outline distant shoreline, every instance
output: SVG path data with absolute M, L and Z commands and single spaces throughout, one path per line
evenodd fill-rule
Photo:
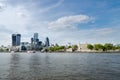
M 81 51 L 77 52 L 66 52 L 62 51 L 50 52 L 45 52 L 37 51 L 34 53 L 51 53 L 49 54 L 56 53 L 79 53 L 77 54 L 82 53 L 98 53 L 96 54 L 105 53 L 120 53 L 120 51 L 114 51 L 102 52 L 98 52 L 100 51 L 96 52 L 91 52 L 85 51 L 79 52 Z M 13 52 L 16 53 L 26 53 L 30 54 L 26 51 L 22 51 L 18 52 Z M 11 52 L 0 52 L 1 53 L 13 53 Z
M 40 52 L 43 53 L 79 53 L 77 54 L 82 53 L 99 53 L 97 54 L 102 53 L 120 53 L 120 51 L 118 52 Z

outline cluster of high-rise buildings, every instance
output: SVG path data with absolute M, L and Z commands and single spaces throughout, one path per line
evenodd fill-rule
M 20 46 L 21 40 L 21 34 L 12 34 L 12 46 Z
M 47 36 L 45 42 L 40 41 L 39 38 L 38 33 L 34 33 L 33 37 L 31 38 L 31 42 L 22 42 L 21 39 L 21 34 L 12 34 L 12 45 L 11 50 L 12 50 L 16 51 L 14 50 L 19 51 L 34 50 L 42 50 L 44 48 L 48 48 L 50 45 L 49 39 Z
M 31 39 L 31 49 L 37 49 L 42 46 L 42 41 L 40 41 L 38 37 L 38 33 L 34 33 L 34 35 Z

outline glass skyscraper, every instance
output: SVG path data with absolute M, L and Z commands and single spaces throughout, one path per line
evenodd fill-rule
M 35 42 L 38 38 L 38 33 L 34 33 L 34 40 Z
M 34 49 L 38 49 L 42 44 L 42 42 L 40 40 L 39 42 L 38 33 L 34 33 L 34 35 L 31 39 L 31 48 Z
M 45 46 L 48 47 L 50 46 L 49 39 L 47 36 L 45 43 Z
M 21 40 L 21 34 L 12 34 L 12 46 L 20 46 Z

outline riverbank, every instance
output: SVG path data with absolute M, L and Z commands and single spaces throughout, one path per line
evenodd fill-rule
M 118 52 L 40 52 L 43 53 L 120 53 L 120 51 Z
M 98 50 L 100 51 L 94 50 L 89 50 L 77 51 L 78 50 L 74 51 L 67 51 L 63 50 L 57 51 L 43 51 L 45 52 L 41 51 L 36 51 L 34 50 L 33 52 L 31 51 L 32 52 L 28 51 L 4 51 L 0 52 L 1 53 L 22 53 L 20 52 L 25 53 L 120 53 L 120 50 L 112 50 L 104 51 Z

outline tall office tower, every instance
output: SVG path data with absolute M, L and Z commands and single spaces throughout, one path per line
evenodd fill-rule
M 38 38 L 38 33 L 34 33 L 34 40 L 35 42 Z
M 31 40 L 31 46 L 34 50 L 35 49 L 39 48 L 39 44 L 38 33 L 34 33 L 33 39 L 32 37 Z
M 16 46 L 16 34 L 12 34 L 12 46 Z
M 12 34 L 12 46 L 20 46 L 21 38 L 21 34 Z
M 34 40 L 35 39 L 31 38 L 31 45 L 33 45 Z
M 38 47 L 38 41 L 39 41 L 38 37 L 38 33 L 34 33 L 34 48 L 37 49 Z
M 31 49 L 33 49 L 34 43 L 34 39 L 32 37 L 31 39 Z
M 49 39 L 47 36 L 45 43 L 45 46 L 48 47 L 50 46 Z

